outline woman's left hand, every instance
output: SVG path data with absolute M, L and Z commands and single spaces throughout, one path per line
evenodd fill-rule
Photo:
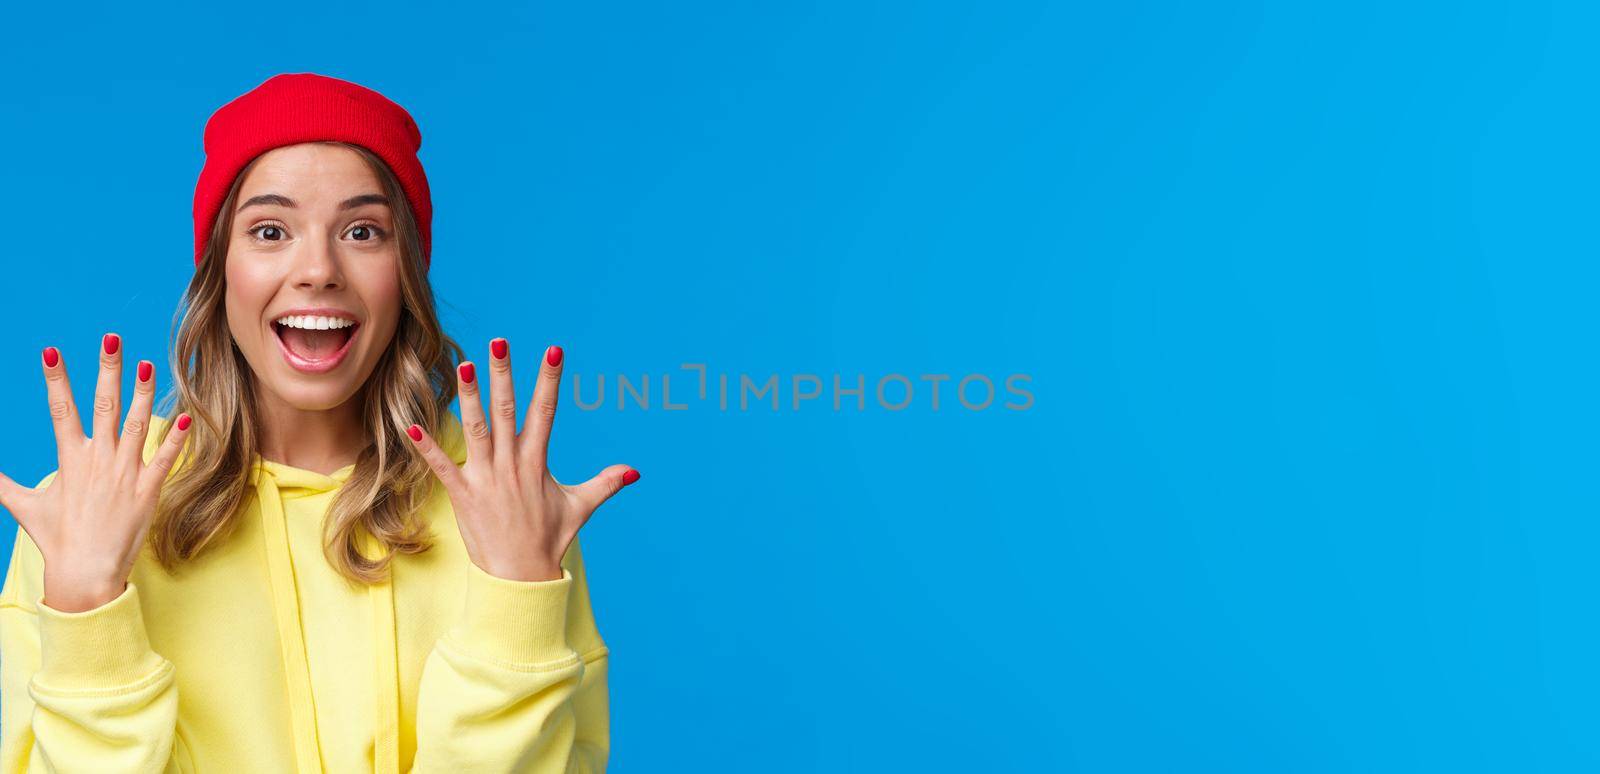
M 638 480 L 639 473 L 626 465 L 611 465 L 585 483 L 567 487 L 553 479 L 547 464 L 549 438 L 556 411 L 563 356 L 560 346 L 546 349 L 522 433 L 516 431 L 517 406 L 514 396 L 508 343 L 504 338 L 491 341 L 491 418 L 486 419 L 474 364 L 469 361 L 459 365 L 457 376 L 467 461 L 458 467 L 423 428 L 413 424 L 406 432 L 446 488 L 468 553 L 473 563 L 490 575 L 517 581 L 557 580 L 564 577 L 560 563 L 573 539 L 599 506 L 626 485 Z

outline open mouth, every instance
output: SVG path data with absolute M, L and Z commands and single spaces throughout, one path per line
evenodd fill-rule
M 360 324 L 354 320 L 342 317 L 322 315 L 286 315 L 273 321 L 272 326 L 283 354 L 290 366 L 302 372 L 315 373 L 326 372 L 338 366 L 350 349 Z

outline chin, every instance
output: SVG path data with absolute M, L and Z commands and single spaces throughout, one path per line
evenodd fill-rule
M 307 383 L 300 379 L 293 379 L 288 382 L 266 385 L 282 402 L 298 410 L 305 411 L 324 411 L 333 409 L 343 405 L 360 392 L 361 383 L 350 384 L 343 380 L 327 380 L 327 383 Z

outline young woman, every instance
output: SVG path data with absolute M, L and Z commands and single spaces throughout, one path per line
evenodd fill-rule
M 431 210 L 417 127 L 404 109 L 368 88 L 311 73 L 275 76 L 214 112 L 205 129 L 206 160 L 195 195 L 196 271 L 181 305 L 170 359 L 175 387 L 165 417 L 152 416 L 157 383 L 152 362 L 138 361 L 129 411 L 119 430 L 124 344 L 114 332 L 103 339 L 89 435 L 70 392 L 65 356 L 48 346 L 41 357 L 57 444 L 58 468 L 32 489 L 0 475 L 0 501 L 20 525 L 0 600 L 0 767 L 3 772 L 601 771 L 609 755 L 608 652 L 594 621 L 576 533 L 604 501 L 639 476 L 617 464 L 579 485 L 557 483 L 545 463 L 565 354 L 554 345 L 536 354 L 539 374 L 520 434 L 508 341 L 489 342 L 487 368 L 480 370 L 440 328 L 428 279 Z M 459 393 L 461 419 L 449 406 Z

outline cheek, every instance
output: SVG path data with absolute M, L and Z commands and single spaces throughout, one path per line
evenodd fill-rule
M 225 271 L 225 308 L 228 322 L 236 340 L 242 344 L 256 338 L 252 334 L 259 329 L 262 315 L 273 294 L 276 284 L 262 277 L 240 269 L 230 262 Z
M 387 329 L 392 330 L 398 320 L 403 304 L 402 292 L 396 271 L 374 272 L 354 279 L 371 322 L 382 324 Z

